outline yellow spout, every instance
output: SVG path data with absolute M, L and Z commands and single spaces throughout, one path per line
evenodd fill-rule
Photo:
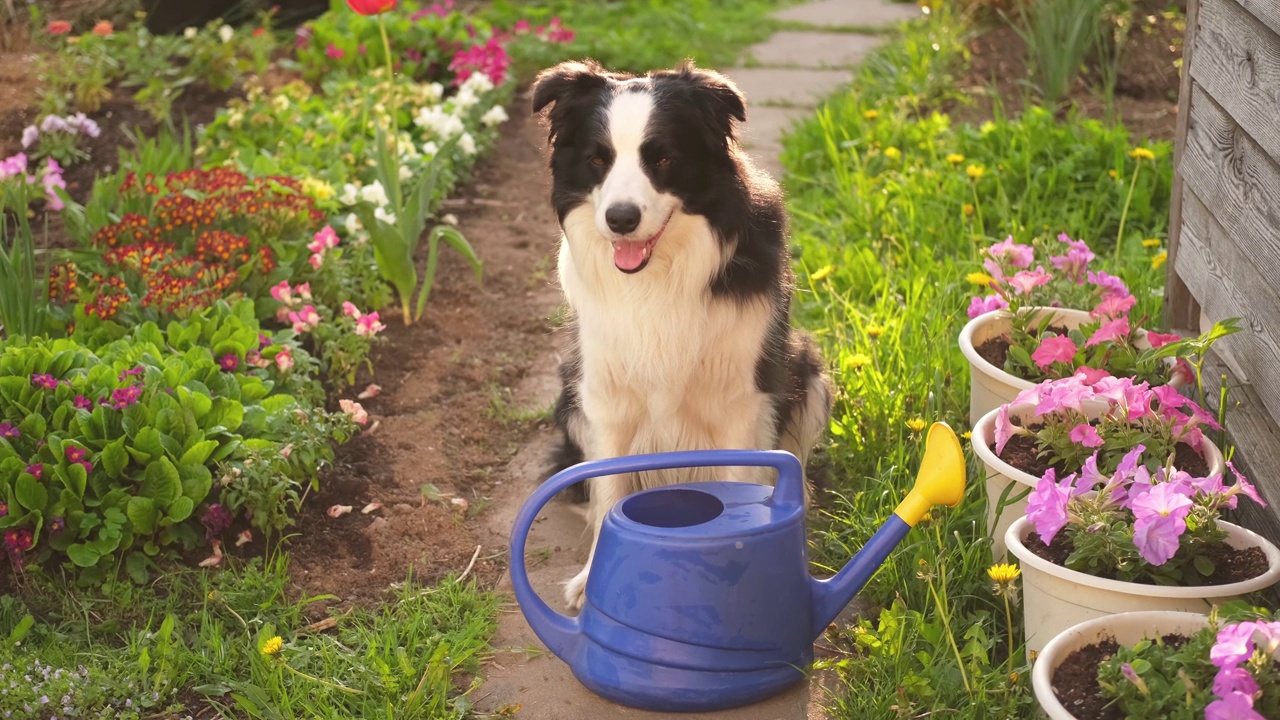
M 951 428 L 943 422 L 936 422 L 931 427 L 926 438 L 924 455 L 913 488 L 895 510 L 895 514 L 910 526 L 914 526 L 934 505 L 945 505 L 955 507 L 961 500 L 964 494 L 966 479 L 966 464 L 959 439 Z

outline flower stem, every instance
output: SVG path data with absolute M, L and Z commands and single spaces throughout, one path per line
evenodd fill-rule
M 1131 201 L 1136 187 L 1136 183 L 1141 167 L 1142 162 L 1139 158 L 1136 162 L 1135 168 L 1122 212 L 1117 234 L 1114 261 L 1118 269 L 1120 259 L 1123 235 L 1124 230 Z
M 934 598 L 936 606 L 944 624 L 948 641 L 957 661 L 960 674 L 966 691 L 970 696 L 973 692 L 965 669 L 963 657 L 956 643 L 951 626 L 949 610 L 945 602 L 939 594 L 931 579 L 928 583 L 929 589 Z M 938 568 L 940 581 L 943 585 L 945 595 L 945 566 L 940 564 Z
M 1015 650 L 1012 618 L 1009 598 L 1008 594 L 1014 581 L 1010 580 L 1002 593 L 1004 603 L 1008 640 L 1007 653 L 1007 665 L 1008 672 L 1011 676 L 1013 672 L 1013 659 Z
M 298 676 L 349 694 L 364 695 L 363 691 L 351 688 L 338 684 L 323 680 L 302 672 L 291 667 L 288 662 L 281 658 L 281 664 L 292 673 Z

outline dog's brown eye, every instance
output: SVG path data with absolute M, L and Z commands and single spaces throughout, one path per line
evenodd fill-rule
M 589 161 L 593 166 L 600 167 L 604 167 L 606 163 L 604 158 L 598 155 L 593 155 Z
M 655 163 L 656 167 L 663 168 L 669 167 L 672 163 L 671 159 L 667 157 L 659 158 Z

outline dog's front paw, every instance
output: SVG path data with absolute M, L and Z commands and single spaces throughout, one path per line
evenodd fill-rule
M 585 589 L 590 567 L 589 563 L 574 577 L 566 583 L 565 594 L 566 603 L 569 609 L 573 611 L 577 611 L 581 610 L 585 602 Z

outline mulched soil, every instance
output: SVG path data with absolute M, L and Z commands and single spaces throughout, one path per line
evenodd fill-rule
M 1265 553 L 1259 548 L 1253 547 L 1242 550 L 1223 544 L 1199 549 L 1198 552 L 1209 559 L 1214 564 L 1215 572 L 1201 584 L 1207 586 L 1223 585 L 1252 579 L 1265 573 L 1269 567 Z M 1060 566 L 1065 566 L 1066 560 L 1075 549 L 1070 540 L 1061 534 L 1056 537 L 1051 545 L 1046 545 L 1039 536 L 1032 533 L 1025 543 L 1026 548 L 1039 557 Z M 1116 579 L 1105 575 L 1098 575 L 1110 579 Z
M 1116 112 L 1135 139 L 1172 140 L 1175 134 L 1180 73 L 1175 64 L 1181 57 L 1183 32 L 1161 13 L 1171 5 L 1167 0 L 1140 0 L 1139 24 L 1130 34 L 1116 88 Z M 993 23 L 991 28 L 978 34 L 969 44 L 972 64 L 956 84 L 966 95 L 965 101 L 950 101 L 942 109 L 958 122 L 980 123 L 993 117 L 996 108 L 1002 106 L 1006 114 L 1017 114 L 1022 110 L 1029 95 L 1034 99 L 1027 87 L 1028 69 L 1025 45 L 1014 29 Z M 1102 119 L 1107 115 L 1102 97 L 1092 89 L 1100 85 L 1096 68 L 1091 68 L 1074 85 L 1067 101 L 1076 103 L 1087 117 Z
M 1052 688 L 1059 702 L 1079 720 L 1124 720 L 1125 716 L 1118 708 L 1108 706 L 1109 700 L 1103 697 L 1097 681 L 1098 666 L 1119 651 L 1119 644 L 1113 639 L 1089 645 L 1072 652 L 1055 671 L 1052 680 Z
M 997 368 L 1003 368 L 1006 362 L 1009 348 L 1012 344 L 1006 336 L 998 336 L 987 340 L 975 347 L 975 351 L 983 359 Z M 1047 327 L 1047 331 L 1059 336 L 1068 335 L 1069 329 L 1064 326 L 1055 326 Z M 1035 330 L 1031 334 L 1036 335 Z
M 1065 470 L 1062 466 L 1049 463 L 1047 459 L 1038 456 L 1034 437 L 1015 435 L 1006 444 L 1003 453 L 999 455 L 1000 459 L 1012 466 L 1035 477 L 1040 477 L 1052 466 L 1060 477 L 1064 476 Z M 1176 468 L 1191 473 L 1193 477 L 1206 477 L 1210 471 L 1206 460 L 1190 446 L 1182 442 L 1175 449 L 1174 464 Z M 1043 425 L 1032 425 L 1030 429 L 1038 431 Z M 989 446 L 995 454 L 995 444 L 991 443 Z

